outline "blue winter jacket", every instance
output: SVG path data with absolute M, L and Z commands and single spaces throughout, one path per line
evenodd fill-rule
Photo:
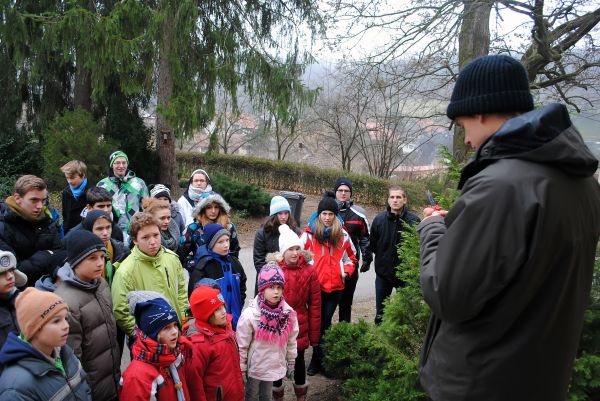
M 8 337 L 6 342 L 0 351 L 0 362 L 5 368 L 0 377 L 0 401 L 25 401 L 40 400 L 91 401 L 91 392 L 86 379 L 86 375 L 78 359 L 67 344 L 60 349 L 60 355 L 66 375 L 62 374 L 47 357 L 11 332 Z

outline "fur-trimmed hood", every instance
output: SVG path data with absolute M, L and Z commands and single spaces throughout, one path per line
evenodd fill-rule
M 276 262 L 278 263 L 283 261 L 284 260 L 283 253 L 279 252 L 274 252 L 266 255 L 266 259 L 264 260 L 268 263 L 269 262 Z M 304 260 L 306 263 L 310 263 L 313 259 L 313 255 L 311 251 L 309 250 L 300 250 L 300 255 Z
M 204 209 L 211 204 L 215 203 L 218 204 L 221 209 L 225 211 L 225 213 L 229 214 L 231 209 L 229 205 L 222 196 L 216 193 L 210 195 L 199 200 L 196 206 L 193 211 L 193 217 L 198 216 L 202 211 Z

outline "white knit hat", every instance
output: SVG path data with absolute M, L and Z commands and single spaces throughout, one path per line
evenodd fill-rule
M 298 246 L 302 249 L 302 244 L 299 237 L 295 232 L 290 229 L 288 225 L 284 224 L 279 226 L 279 252 L 282 254 L 290 248 L 294 246 Z
M 288 201 L 283 197 L 278 195 L 273 197 L 270 204 L 270 216 L 272 216 L 278 213 L 283 211 L 287 211 L 291 213 L 291 209 Z

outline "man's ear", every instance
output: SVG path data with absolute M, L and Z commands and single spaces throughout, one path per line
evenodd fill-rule
M 17 193 L 15 192 L 13 195 L 13 197 L 16 203 L 20 205 L 21 202 L 23 198 Z
M 86 208 L 88 211 L 92 210 L 93 206 L 90 204 L 86 204 Z

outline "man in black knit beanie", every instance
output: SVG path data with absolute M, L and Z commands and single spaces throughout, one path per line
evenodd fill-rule
M 465 129 L 465 144 L 476 149 L 473 159 L 463 168 L 459 185 L 461 195 L 449 211 L 424 210 L 425 217 L 418 227 L 421 243 L 421 287 L 432 314 L 421 357 L 420 378 L 423 386 L 433 401 L 474 400 L 565 401 L 591 286 L 596 246 L 600 232 L 600 187 L 593 177 L 598 163 L 571 122 L 566 107 L 556 103 L 535 110 L 526 71 L 517 60 L 502 54 L 475 59 L 460 72 L 447 111 L 448 117 Z

